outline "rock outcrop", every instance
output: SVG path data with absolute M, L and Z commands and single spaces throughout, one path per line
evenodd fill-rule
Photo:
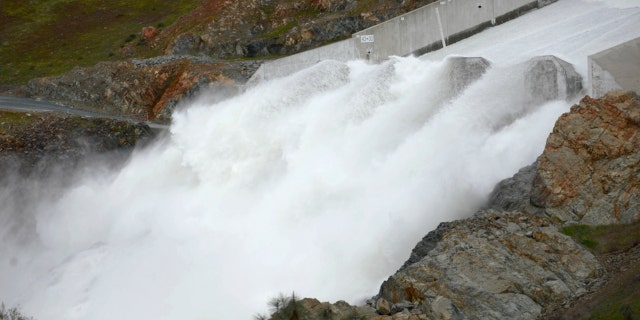
M 0 180 L 9 172 L 18 172 L 24 176 L 35 175 L 46 176 L 46 172 L 50 169 L 71 168 L 91 154 L 102 154 L 110 152 L 122 153 L 125 157 L 134 147 L 142 142 L 150 140 L 156 134 L 146 124 L 127 121 L 103 118 L 88 118 L 53 112 L 41 112 L 35 113 L 0 111 Z
M 532 206 L 530 202 L 531 187 L 533 179 L 536 173 L 537 161 L 532 164 L 522 168 L 512 177 L 502 180 L 494 189 L 485 208 L 487 209 L 513 211 L 525 211 L 529 213 L 538 212 L 541 210 Z
M 306 298 L 301 300 L 297 300 L 293 299 L 288 301 L 285 306 L 276 311 L 270 318 L 276 320 L 302 319 L 309 320 L 319 320 L 332 319 L 336 320 L 369 319 L 378 315 L 373 307 L 368 306 L 354 307 L 343 301 L 339 301 L 335 303 L 331 304 L 327 302 L 321 302 L 316 299 L 310 298 Z
M 570 113 L 565 114 L 560 117 L 548 139 L 544 152 L 539 159 L 531 193 L 531 202 L 536 206 L 544 208 L 547 215 L 553 216 L 561 220 L 593 225 L 627 223 L 640 220 L 640 100 L 636 94 L 628 92 L 609 93 L 600 99 L 585 98 L 578 104 L 573 106 Z
M 404 267 L 382 284 L 379 296 L 395 303 L 411 303 L 424 314 L 433 319 L 537 319 L 545 309 L 554 309 L 586 293 L 595 286 L 601 284 L 603 269 L 593 255 L 569 237 L 559 233 L 549 220 L 524 214 L 515 214 L 503 212 L 487 212 L 473 218 L 444 224 L 423 240 L 431 250 L 412 254 L 413 259 L 424 254 L 421 259 Z M 420 243 L 417 248 L 426 247 Z M 433 238 L 440 238 L 436 243 Z
M 146 120 L 154 120 L 160 122 L 168 122 L 172 112 L 180 100 L 194 96 L 198 91 L 214 88 L 223 88 L 237 90 L 235 83 L 245 81 L 258 66 L 260 62 L 221 62 L 206 58 L 190 57 L 166 56 L 144 60 L 135 60 L 120 62 L 104 62 L 89 68 L 76 68 L 62 76 L 36 79 L 31 80 L 23 91 L 26 96 L 57 102 L 71 107 L 113 115 L 124 115 Z

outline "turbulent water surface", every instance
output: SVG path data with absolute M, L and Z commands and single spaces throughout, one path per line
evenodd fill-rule
M 571 102 L 560 100 L 536 105 L 525 102 L 522 65 L 529 57 L 552 53 L 574 64 L 586 80 L 586 56 L 640 35 L 640 10 L 625 1 L 607 8 L 607 2 L 564 0 L 422 58 L 393 58 L 379 65 L 327 61 L 289 77 L 262 84 L 228 100 L 212 104 L 205 95 L 176 114 L 169 134 L 151 147 L 139 151 L 119 170 L 87 168 L 70 187 L 55 188 L 56 183 L 15 181 L 0 188 L 0 299 L 10 306 L 20 305 L 27 314 L 43 319 L 246 319 L 266 308 L 266 301 L 280 292 L 354 302 L 375 294 L 380 283 L 403 263 L 415 243 L 439 222 L 469 216 L 484 200 L 495 184 L 536 159 L 557 117 L 568 110 Z M 493 65 L 482 77 L 457 96 L 450 94 L 446 55 L 485 56 Z

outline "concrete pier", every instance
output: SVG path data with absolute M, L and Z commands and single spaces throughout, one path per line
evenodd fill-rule
M 549 55 L 534 58 L 527 62 L 525 74 L 525 92 L 528 104 L 540 104 L 544 102 L 559 99 L 571 100 L 577 96 L 583 90 L 582 78 L 575 70 L 572 64 L 565 61 L 554 56 Z

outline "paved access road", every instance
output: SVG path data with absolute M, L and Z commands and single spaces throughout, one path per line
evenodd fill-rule
M 0 110 L 34 112 L 53 111 L 86 117 L 93 117 L 108 118 L 127 121 L 140 122 L 145 122 L 149 127 L 161 129 L 167 129 L 168 126 L 126 117 L 116 116 L 72 108 L 67 106 L 54 104 L 54 103 L 27 98 L 20 97 L 0 96 Z

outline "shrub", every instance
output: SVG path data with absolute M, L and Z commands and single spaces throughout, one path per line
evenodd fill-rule
M 4 304 L 3 302 L 1 305 L 0 303 L 0 320 L 33 320 L 33 318 L 25 316 L 26 315 L 21 314 L 19 308 L 15 307 L 7 309 Z

